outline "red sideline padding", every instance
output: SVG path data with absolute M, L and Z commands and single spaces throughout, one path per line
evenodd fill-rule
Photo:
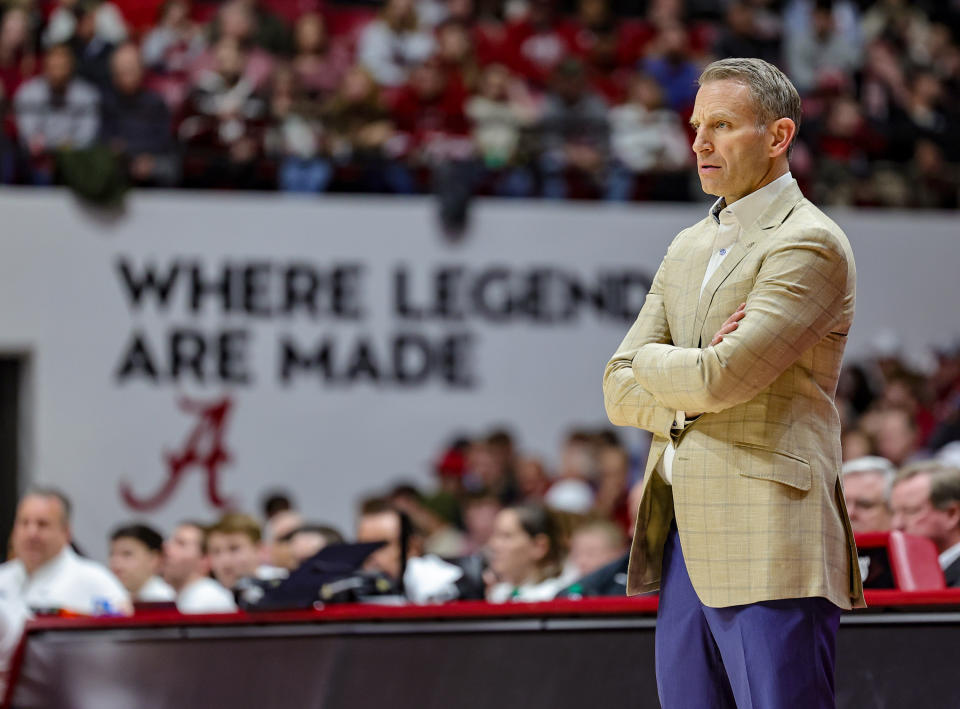
M 947 588 L 936 548 L 930 539 L 902 533 L 898 531 L 863 533 L 855 535 L 858 549 L 882 548 L 886 549 L 891 569 L 897 589 L 901 591 L 933 591 Z

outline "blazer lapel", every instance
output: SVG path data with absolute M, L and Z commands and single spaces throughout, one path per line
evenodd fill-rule
M 694 336 L 698 331 L 695 327 L 695 322 L 698 306 L 699 294 L 699 286 L 701 282 L 711 255 L 714 233 L 714 226 L 712 219 L 701 231 L 684 267 L 687 274 L 683 281 L 691 284 L 695 283 L 697 287 L 688 287 L 683 290 L 678 299 L 679 305 L 675 344 L 682 347 L 696 347 Z
M 726 256 L 705 286 L 697 307 L 693 333 L 697 341 L 691 346 L 698 346 L 705 320 L 714 296 L 719 287 L 753 247 L 756 241 L 751 232 L 745 232 L 731 248 L 730 252 Z
M 706 285 L 697 305 L 694 326 L 691 338 L 698 338 L 687 346 L 699 347 L 702 343 L 702 329 L 713 298 L 720 286 L 755 245 L 758 239 L 763 238 L 765 232 L 781 225 L 803 197 L 795 179 L 777 195 L 772 203 L 749 228 L 743 230 L 739 238 Z M 705 272 L 706 262 L 700 272 Z M 707 262 L 710 254 L 708 249 Z

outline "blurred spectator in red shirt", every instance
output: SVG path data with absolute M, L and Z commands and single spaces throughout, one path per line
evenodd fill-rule
M 257 92 L 254 82 L 242 72 L 247 62 L 245 53 L 235 38 L 225 36 L 213 47 L 214 67 L 198 74 L 187 100 L 186 117 L 180 125 L 179 136 L 193 151 L 194 156 L 203 158 L 198 168 L 199 186 L 253 186 L 255 174 L 255 162 L 260 153 L 262 128 L 266 117 L 266 104 Z
M 449 20 L 440 25 L 437 30 L 437 43 L 436 58 L 451 85 L 456 86 L 459 91 L 466 93 L 474 91 L 478 83 L 480 70 L 474 51 L 472 36 L 467 25 L 459 21 Z
M 311 99 L 325 100 L 333 95 L 351 65 L 350 51 L 341 40 L 328 35 L 326 23 L 322 15 L 316 12 L 303 14 L 297 21 L 294 28 L 295 53 L 292 64 L 298 87 Z
M 664 106 L 662 90 L 657 82 L 648 75 L 638 73 L 630 80 L 629 101 L 610 110 L 612 155 L 614 159 L 609 178 L 607 198 L 620 201 L 631 200 L 635 194 L 637 175 L 654 172 L 663 173 L 679 173 L 691 163 L 691 147 L 679 116 Z
M 911 187 L 912 195 L 910 203 L 911 207 L 954 210 L 960 207 L 960 174 L 956 165 L 945 162 L 943 149 L 932 140 L 922 139 L 917 141 L 913 160 L 910 166 L 910 176 L 908 181 Z
M 433 53 L 435 44 L 433 36 L 421 26 L 413 0 L 388 0 L 378 18 L 367 25 L 360 36 L 358 47 L 358 59 L 368 70 L 379 84 L 386 87 L 399 87 L 407 81 L 411 68 L 422 63 Z
M 128 32 L 122 13 L 114 3 L 95 0 L 58 0 L 48 19 L 43 34 L 43 42 L 46 47 L 73 41 L 80 30 L 80 26 L 87 17 L 89 24 L 89 30 L 84 30 L 84 34 L 88 35 L 87 39 L 96 39 L 99 44 L 115 45 L 127 40 Z
M 570 55 L 572 49 L 562 28 L 555 6 L 557 0 L 531 0 L 528 13 L 523 18 L 508 25 L 505 44 L 508 64 L 514 72 L 520 75 L 537 87 L 545 88 L 561 62 Z
M 270 53 L 255 44 L 254 35 L 256 29 L 254 16 L 247 4 L 241 0 L 232 0 L 221 6 L 217 16 L 218 20 L 214 36 L 220 39 L 226 38 L 235 41 L 241 50 L 244 60 L 242 71 L 244 79 L 257 91 L 265 88 L 273 72 L 274 59 Z M 216 47 L 212 47 L 198 58 L 191 70 L 194 81 L 202 74 L 209 71 L 216 63 Z
M 161 97 L 143 86 L 144 71 L 136 44 L 128 43 L 117 48 L 110 60 L 113 78 L 111 90 L 104 93 L 102 104 L 101 140 L 124 160 L 129 178 L 136 184 L 172 186 L 179 180 L 179 160 L 172 132 L 171 117 Z
M 624 99 L 632 61 L 628 58 L 624 61 L 625 54 L 624 45 L 626 36 L 621 27 L 621 23 L 611 12 L 609 0 L 579 0 L 577 16 L 565 25 L 569 45 L 574 53 L 582 59 L 586 65 L 591 86 L 610 103 L 618 103 Z
M 554 72 L 553 89 L 545 98 L 539 128 L 543 151 L 540 160 L 544 197 L 562 199 L 573 193 L 598 195 L 604 179 L 609 146 L 609 129 L 606 105 L 602 98 L 589 89 L 583 65 L 578 59 L 568 58 L 561 63 Z
M 33 40 L 29 14 L 23 8 L 13 7 L 4 12 L 0 29 L 0 83 L 5 96 L 10 97 L 14 95 L 22 82 L 34 76 L 38 68 L 36 48 Z

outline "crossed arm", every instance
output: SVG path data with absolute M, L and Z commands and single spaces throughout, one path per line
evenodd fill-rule
M 825 337 L 837 323 L 847 291 L 848 266 L 845 254 L 831 234 L 823 230 L 808 229 L 773 249 L 765 258 L 745 304 L 729 317 L 706 348 L 683 348 L 672 345 L 662 297 L 663 266 L 659 269 L 639 317 L 607 366 L 604 376 L 604 395 L 608 415 L 614 424 L 636 426 L 666 437 L 676 411 L 718 412 L 749 400 L 767 387 L 808 349 Z

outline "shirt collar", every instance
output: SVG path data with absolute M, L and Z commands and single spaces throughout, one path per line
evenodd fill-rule
M 949 566 L 960 557 L 960 543 L 958 543 L 939 554 L 938 558 L 941 568 L 945 570 Z
M 728 207 L 724 198 L 720 197 L 715 201 L 710 210 L 710 215 L 716 223 L 720 224 L 720 213 L 726 209 L 733 214 L 742 229 L 747 229 L 757 220 L 770 205 L 781 191 L 793 180 L 791 172 L 787 171 L 786 173 L 759 189 L 741 198 Z

